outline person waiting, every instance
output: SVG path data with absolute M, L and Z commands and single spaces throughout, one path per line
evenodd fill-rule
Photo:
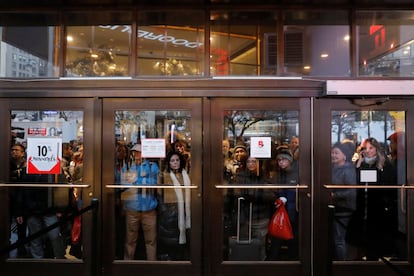
M 156 190 L 152 188 L 130 188 L 123 192 L 122 196 L 122 203 L 126 218 L 126 235 L 124 257 L 125 260 L 134 260 L 136 248 L 140 227 L 142 227 L 145 242 L 146 254 L 147 260 L 156 261 L 157 235 L 157 213 L 156 209 L 158 204 L 156 194 Z M 157 163 L 142 158 L 141 149 L 141 144 L 136 144 L 131 150 L 134 161 L 131 165 L 129 170 L 130 174 L 128 182 L 135 185 L 157 185 L 159 169 Z

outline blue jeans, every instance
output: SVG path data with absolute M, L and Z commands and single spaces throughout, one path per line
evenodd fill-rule
M 30 236 L 31 235 L 57 222 L 58 220 L 57 216 L 53 214 L 47 215 L 34 215 L 28 217 L 27 222 Z M 50 240 L 50 243 L 53 250 L 54 258 L 59 259 L 63 259 L 65 254 L 65 250 L 62 239 L 60 235 L 60 227 L 57 227 L 46 233 L 47 238 Z M 33 258 L 44 258 L 43 237 L 38 238 L 33 240 L 30 245 L 30 251 Z
M 333 235 L 335 250 L 335 260 L 340 260 L 342 261 L 347 259 L 347 253 L 346 234 L 347 228 L 349 223 L 351 219 L 351 215 L 341 216 L 335 215 L 333 225 Z
M 10 228 L 11 228 L 10 235 L 10 243 L 13 244 L 18 241 L 18 234 L 17 223 L 15 219 L 13 218 Z M 9 252 L 9 257 L 12 258 L 17 258 L 18 256 L 18 250 L 16 249 L 14 249 Z

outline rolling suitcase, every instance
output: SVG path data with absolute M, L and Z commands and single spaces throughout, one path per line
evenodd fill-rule
M 252 239 L 252 204 L 250 201 L 249 206 L 248 233 L 248 240 L 240 240 L 240 219 L 241 201 L 245 199 L 239 196 L 237 204 L 237 235 L 235 238 L 234 236 L 229 238 L 229 252 L 228 257 L 230 261 L 258 261 L 262 260 L 261 257 L 261 243 L 259 239 Z

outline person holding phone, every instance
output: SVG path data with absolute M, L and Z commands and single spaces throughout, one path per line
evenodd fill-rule
M 357 179 L 358 185 L 366 185 L 365 189 L 358 189 L 357 196 L 357 208 L 351 221 L 347 232 L 348 242 L 354 246 L 356 259 L 373 260 L 377 260 L 381 257 L 388 256 L 392 256 L 395 252 L 394 237 L 397 231 L 397 192 L 393 189 L 370 188 L 370 186 L 393 185 L 397 184 L 396 172 L 395 168 L 392 164 L 386 157 L 381 145 L 375 138 L 371 137 L 362 142 L 358 160 L 356 161 Z

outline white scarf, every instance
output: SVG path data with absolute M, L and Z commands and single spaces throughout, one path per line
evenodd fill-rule
M 365 163 L 371 166 L 375 164 L 377 160 L 377 156 L 373 156 L 375 157 L 365 157 L 364 160 Z
M 186 244 L 186 229 L 191 228 L 191 195 L 190 189 L 185 189 L 185 200 L 184 202 L 182 190 L 181 188 L 176 188 L 175 191 L 177 197 L 178 211 L 178 225 L 180 233 L 179 238 L 179 244 Z M 187 173 L 183 168 L 182 173 L 184 184 L 184 186 L 190 186 L 190 180 Z M 174 186 L 181 186 L 174 173 L 170 170 L 170 176 L 173 182 Z

